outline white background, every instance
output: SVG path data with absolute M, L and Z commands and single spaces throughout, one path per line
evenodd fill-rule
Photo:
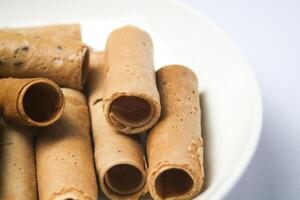
M 190 0 L 182 0 L 188 5 L 208 16 L 211 20 L 222 28 L 238 45 L 253 67 L 260 85 L 263 99 L 264 109 L 264 120 L 261 139 L 254 157 L 242 178 L 226 198 L 228 200 L 296 200 L 300 199 L 300 0 L 208 0 L 204 1 Z

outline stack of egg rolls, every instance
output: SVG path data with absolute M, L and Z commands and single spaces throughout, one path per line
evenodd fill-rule
M 1 78 L 0 83 L 0 105 L 6 122 L 19 125 L 1 125 L 0 165 L 1 169 L 0 178 L 0 199 L 97 199 L 97 190 L 89 128 L 89 116 L 85 98 L 81 93 L 68 89 L 64 89 L 64 97 L 60 88 L 54 82 L 45 78 L 50 78 L 61 85 L 79 90 L 83 87 L 87 74 L 88 56 L 87 47 L 74 40 L 80 40 L 80 29 L 78 25 L 60 26 L 53 26 L 4 31 L 0 31 L 0 66 L 0 77 L 7 77 L 11 76 L 15 78 Z M 36 147 L 37 163 L 37 169 L 39 181 L 39 194 L 37 194 L 33 141 L 33 130 L 38 132 Z M 66 161 L 55 159 L 55 166 L 50 163 L 52 156 L 62 157 L 66 155 Z M 40 126 L 44 128 L 37 130 L 26 126 Z M 62 29 L 67 32 L 54 32 Z M 66 98 L 66 110 L 63 110 L 65 103 Z M 48 61 L 53 55 L 53 61 Z M 42 166 L 46 166 L 46 172 Z M 56 151 L 57 147 L 62 149 Z M 77 112 L 82 113 L 77 116 Z M 56 144 L 54 139 L 58 139 Z M 43 150 L 46 145 L 46 151 Z
M 144 154 L 138 139 L 134 136 L 123 134 L 115 129 L 109 124 L 107 123 L 104 115 L 102 102 L 103 98 L 103 90 L 105 81 L 104 78 L 105 69 L 104 60 L 104 53 L 91 53 L 90 72 L 88 83 L 89 105 L 91 116 L 93 136 L 94 146 L 94 155 L 100 186 L 105 195 L 110 199 L 118 200 L 119 199 L 133 200 L 137 199 L 147 191 L 146 178 L 147 174 L 146 169 L 146 164 Z
M 201 135 L 201 114 L 198 90 L 198 80 L 194 73 L 186 67 L 179 65 L 171 65 L 163 67 L 155 73 L 153 62 L 153 43 L 148 33 L 134 26 L 126 26 L 115 30 L 109 35 L 104 52 L 89 52 L 88 47 L 82 43 L 79 23 L 25 28 L 0 30 L 0 108 L 3 119 L 0 124 L 0 199 L 11 199 L 70 200 L 74 199 L 97 200 L 100 188 L 110 200 L 136 200 L 149 191 L 154 200 L 166 200 L 191 199 L 200 192 L 204 181 L 203 142 Z M 149 131 L 146 143 L 147 159 L 140 141 L 139 134 Z M 88 102 L 81 92 L 84 88 L 87 79 Z M 92 126 L 92 138 L 90 132 Z M 35 133 L 35 144 L 33 137 Z M 99 189 L 97 185 L 98 177 Z

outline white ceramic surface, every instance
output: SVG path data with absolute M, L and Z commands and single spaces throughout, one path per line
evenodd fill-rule
M 203 124 L 203 136 L 205 140 L 205 146 L 206 184 L 203 192 L 195 199 L 222 199 L 239 179 L 253 155 L 259 139 L 262 122 L 262 105 L 258 86 L 255 77 L 246 60 L 233 42 L 217 27 L 205 17 L 180 3 L 172 0 L 164 0 L 140 1 L 136 0 L 120 1 L 115 0 L 109 1 L 92 0 L 88 1 L 51 1 L 47 0 L 37 1 L 23 1 L 11 0 L 5 3 L 1 1 L 0 27 L 12 27 L 22 25 L 33 25 L 70 22 L 81 22 L 83 32 L 83 40 L 89 45 L 98 50 L 103 50 L 106 38 L 110 31 L 122 25 L 131 24 L 137 25 L 149 32 L 153 39 L 155 51 L 155 65 L 157 69 L 163 65 L 175 63 L 182 64 L 191 67 L 198 76 L 201 100 Z

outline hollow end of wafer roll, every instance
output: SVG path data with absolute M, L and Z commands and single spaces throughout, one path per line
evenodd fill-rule
M 148 129 L 153 126 L 154 123 L 156 123 L 157 114 L 160 115 L 160 111 L 157 111 L 156 107 L 151 101 L 147 99 L 147 97 L 131 95 L 121 95 L 117 95 L 109 104 L 108 121 L 118 130 L 124 133 L 139 133 Z
M 115 165 L 108 169 L 105 174 L 104 177 L 104 186 L 112 192 L 118 195 L 128 195 L 136 193 L 143 189 L 144 186 L 146 181 L 145 175 L 142 170 L 138 169 L 136 166 L 126 163 L 128 164 L 121 164 Z
M 110 116 L 114 118 L 114 120 L 126 126 L 137 127 L 142 126 L 148 122 L 151 118 L 151 114 L 152 109 L 150 104 L 144 99 L 139 97 L 133 96 L 121 96 L 113 100 L 113 101 L 110 108 Z
M 192 173 L 185 167 L 169 165 L 170 166 L 165 166 L 157 170 L 156 172 L 149 176 L 149 184 L 155 187 L 149 187 L 149 189 L 155 200 L 156 199 L 192 199 L 194 191 L 194 187 L 198 184 L 196 180 L 194 180 Z
M 63 112 L 64 104 L 64 98 L 61 90 L 58 85 L 51 81 L 46 79 L 38 79 L 31 81 L 23 87 L 20 93 L 18 98 L 17 103 L 18 110 L 22 118 L 29 124 L 33 126 L 39 126 L 41 127 L 50 125 L 57 121 L 61 116 Z

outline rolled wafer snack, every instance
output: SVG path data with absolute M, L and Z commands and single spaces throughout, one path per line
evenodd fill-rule
M 94 105 L 98 102 L 103 100 L 104 86 L 104 80 L 105 78 L 104 73 L 105 69 L 104 52 L 90 52 L 89 63 L 88 75 L 87 84 L 87 94 L 89 98 L 89 105 L 91 105 L 91 101 Z M 102 101 L 101 104 L 102 106 Z
M 8 29 L 6 30 L 12 31 L 16 31 L 16 32 L 28 35 L 36 36 L 41 37 L 66 37 L 72 39 L 81 41 L 81 31 L 80 24 L 76 23 L 72 24 L 63 24 L 51 25 L 41 26 L 29 27 L 25 27 L 12 29 Z
M 104 63 L 100 61 L 104 54 L 96 54 L 93 62 L 91 58 L 90 73 L 88 80 L 89 92 L 89 106 L 91 115 L 94 146 L 94 155 L 100 186 L 105 195 L 110 199 L 117 200 L 133 200 L 137 199 L 147 191 L 146 178 L 146 165 L 143 152 L 137 139 L 130 135 L 124 135 L 116 130 L 106 122 L 102 105 L 104 79 L 104 70 L 105 72 Z M 95 56 L 91 56 L 92 59 Z
M 36 200 L 37 198 L 36 176 L 36 172 L 34 156 L 33 137 L 34 131 L 35 129 L 27 127 L 19 127 L 7 125 L 3 125 L 0 131 L 0 195 L 0 199 L 6 200 Z
M 9 78 L 0 79 L 0 110 L 2 110 L 3 116 L 5 121 L 21 125 L 32 126 L 47 126 L 53 123 L 59 119 L 62 114 L 64 106 L 64 100 L 62 92 L 58 85 L 52 81 L 48 79 L 41 78 L 25 79 Z
M 203 162 L 203 142 L 201 137 L 200 110 L 199 97 L 197 85 L 197 79 L 195 75 L 192 71 L 185 67 L 177 65 L 171 65 L 162 68 L 157 73 L 157 83 L 161 97 L 162 111 L 161 121 L 150 131 L 147 143 L 147 152 L 149 164 L 149 171 L 148 180 L 149 190 L 152 197 L 157 200 L 164 199 L 172 200 L 187 199 L 191 199 L 200 192 L 203 182 L 204 177 Z
M 70 89 L 63 89 L 64 96 L 66 101 L 66 105 L 63 115 L 58 122 L 48 127 L 41 129 L 36 139 L 36 161 L 37 169 L 38 191 L 40 200 L 64 200 L 68 199 L 97 200 L 97 186 L 94 165 L 90 131 L 89 114 L 84 95 L 77 91 Z
M 27 35 L 25 35 L 15 32 L 0 31 L 0 77 L 31 78 L 39 77 L 48 78 L 54 81 L 62 87 L 67 87 L 79 90 L 82 89 L 85 83 L 87 75 L 88 57 L 88 48 L 80 42 L 72 39 L 55 37 L 47 38 L 38 37 Z
M 118 130 L 125 133 L 140 133 L 152 127 L 159 119 L 161 110 L 159 96 L 155 82 L 155 73 L 153 65 L 153 46 L 150 36 L 145 32 L 133 26 L 126 26 L 112 32 L 107 40 L 105 56 L 107 68 L 105 90 L 103 103 L 105 116 L 108 122 Z

